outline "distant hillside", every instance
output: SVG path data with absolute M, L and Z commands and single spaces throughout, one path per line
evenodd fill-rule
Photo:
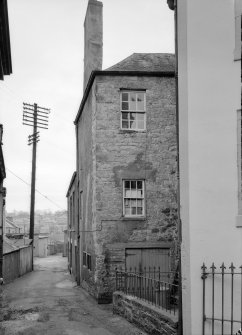
M 52 240 L 59 241 L 64 241 L 64 236 L 63 231 L 67 228 L 67 211 L 58 211 L 54 212 L 46 211 L 36 211 L 35 216 L 35 233 L 44 233 L 49 235 Z M 15 211 L 6 213 L 6 217 L 9 217 L 13 222 L 15 224 L 20 227 L 22 232 L 29 233 L 29 217 L 30 217 L 28 212 L 20 211 Z

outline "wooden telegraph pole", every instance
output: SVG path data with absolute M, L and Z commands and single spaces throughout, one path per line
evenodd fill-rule
M 37 128 L 48 129 L 48 114 L 50 113 L 50 109 L 44 108 L 39 106 L 35 103 L 31 105 L 32 104 L 23 103 L 23 125 L 33 126 L 33 134 L 28 136 L 28 145 L 33 145 L 32 156 L 32 164 L 31 187 L 31 193 L 30 216 L 30 221 L 29 238 L 32 239 L 32 246 L 34 243 L 34 234 L 35 212 L 35 194 L 36 172 L 36 162 L 37 142 L 39 142 L 39 132 Z M 33 269 L 33 262 L 32 267 Z
M 34 240 L 34 222 L 35 202 L 35 192 L 36 172 L 36 159 L 37 143 L 39 140 L 39 134 L 37 131 L 37 104 L 34 104 L 34 108 L 33 129 L 33 136 L 29 135 L 29 141 L 28 145 L 33 144 L 32 157 L 32 166 L 31 187 L 31 194 L 30 215 L 30 223 L 29 238 L 33 240 Z

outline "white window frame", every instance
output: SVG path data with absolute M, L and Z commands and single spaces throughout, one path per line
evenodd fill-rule
M 140 218 L 145 217 L 145 212 L 146 214 L 145 207 L 145 180 L 143 179 L 124 179 L 123 182 L 123 217 L 130 218 Z M 131 194 L 132 194 L 131 192 L 129 197 L 125 196 L 125 192 L 126 188 L 125 186 L 125 182 L 130 182 L 130 191 L 132 190 L 131 187 L 131 182 L 136 182 L 136 190 L 138 190 L 137 186 L 137 182 L 142 182 L 142 195 L 141 197 L 135 196 L 137 197 L 132 197 Z M 136 200 L 136 214 L 132 214 L 130 209 L 130 214 L 126 214 L 125 211 L 125 200 L 129 200 L 127 199 L 133 200 L 131 199 Z M 142 202 L 142 214 L 137 214 L 137 207 L 138 209 L 137 202 L 139 200 L 143 201 Z M 131 206 L 130 207 L 131 209 Z
M 131 131 L 146 131 L 146 91 L 144 90 L 121 90 L 120 93 L 120 105 L 121 115 L 120 122 L 120 126 L 122 130 Z M 135 110 L 131 109 L 125 110 L 122 109 L 122 104 L 123 100 L 122 99 L 122 94 L 125 93 L 129 95 L 130 97 L 130 94 L 143 94 L 144 96 L 144 109 L 142 110 L 138 110 L 137 107 L 137 98 L 136 101 L 136 108 Z M 137 125 L 137 121 L 136 124 L 136 128 L 124 128 L 122 127 L 123 113 L 128 113 L 129 117 L 131 113 L 139 114 L 143 114 L 144 116 L 144 128 L 138 128 Z M 128 99 L 128 103 L 130 100 L 131 99 Z M 130 121 L 130 117 L 128 120 Z

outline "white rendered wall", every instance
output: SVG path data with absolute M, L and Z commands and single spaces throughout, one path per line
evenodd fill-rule
M 236 266 L 240 266 L 242 262 L 242 230 L 236 226 L 236 218 L 238 211 L 237 139 L 237 110 L 241 108 L 240 101 L 241 88 L 240 75 L 240 61 L 234 62 L 235 33 L 234 0 L 178 0 L 178 32 L 179 90 L 180 136 L 181 201 L 182 237 L 183 316 L 184 330 L 183 334 L 190 335 L 202 334 L 202 291 L 201 268 L 204 261 L 208 267 L 213 261 L 219 267 L 223 261 L 228 267 L 232 260 Z

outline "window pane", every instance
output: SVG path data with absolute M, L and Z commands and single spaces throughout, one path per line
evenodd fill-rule
M 130 129 L 136 129 L 136 121 L 132 121 L 131 119 L 130 124 Z
M 136 119 L 140 121 L 144 121 L 144 113 L 136 113 Z
M 137 187 L 138 189 L 142 189 L 142 181 L 138 180 L 137 183 Z
M 125 188 L 130 188 L 130 181 L 125 181 Z
M 137 207 L 137 215 L 142 215 L 143 214 L 142 207 Z
M 136 181 L 131 181 L 131 189 L 136 189 Z
M 122 114 L 122 119 L 124 120 L 128 120 L 128 113 L 124 112 Z
M 140 102 L 144 102 L 144 93 L 140 92 L 141 93 L 137 93 L 137 101 Z
M 131 197 L 133 198 L 137 198 L 137 190 L 132 190 L 131 193 Z
M 138 93 L 137 98 L 137 110 L 142 110 L 146 109 L 144 107 L 144 93 Z
M 132 207 L 131 210 L 132 215 L 136 215 L 136 207 Z
M 122 128 L 128 129 L 129 128 L 128 125 L 128 121 L 122 121 Z
M 137 207 L 142 207 L 142 200 L 137 200 Z
M 142 111 L 144 110 L 144 105 L 142 101 L 142 103 L 138 102 L 137 105 L 137 110 Z
M 130 93 L 130 101 L 135 102 L 136 102 L 136 93 Z
M 142 198 L 143 196 L 143 191 L 141 190 L 137 190 L 137 198 Z
M 127 102 L 122 102 L 122 110 L 129 110 L 129 103 Z
M 143 130 L 144 128 L 144 121 L 138 121 L 137 124 L 137 128 Z
M 122 101 L 128 101 L 128 93 L 122 93 Z
M 125 207 L 130 207 L 130 199 L 125 199 L 124 203 Z
M 125 207 L 125 215 L 131 215 L 131 211 L 130 207 Z
M 125 196 L 126 198 L 130 198 L 131 197 L 131 193 L 130 189 L 125 189 Z
M 130 120 L 136 120 L 136 113 L 130 113 Z
M 129 110 L 134 111 L 136 111 L 136 102 L 129 102 Z
M 136 199 L 132 199 L 130 200 L 131 206 L 132 207 L 136 207 L 134 208 L 138 207 L 136 205 Z

